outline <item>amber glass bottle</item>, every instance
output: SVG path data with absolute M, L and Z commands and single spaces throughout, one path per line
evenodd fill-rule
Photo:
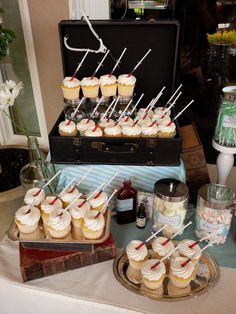
M 136 220 L 136 208 L 137 190 L 132 187 L 131 182 L 129 178 L 125 178 L 123 184 L 123 186 L 118 190 L 117 195 L 116 203 L 117 217 L 117 223 L 121 224 L 133 222 Z

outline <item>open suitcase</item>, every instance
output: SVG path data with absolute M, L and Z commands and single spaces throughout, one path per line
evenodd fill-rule
M 146 107 L 150 100 L 158 94 L 162 87 L 166 87 L 158 105 L 163 105 L 169 99 L 175 88 L 176 71 L 178 56 L 178 48 L 179 26 L 178 22 L 174 20 L 163 21 L 91 21 L 92 25 L 104 44 L 111 52 L 106 59 L 97 76 L 101 76 L 110 72 L 124 48 L 128 47 L 120 65 L 113 75 L 128 73 L 146 52 L 151 48 L 151 52 L 134 74 L 137 79 L 134 94 L 134 101 L 144 92 L 144 97 L 138 107 Z M 85 137 L 81 136 L 71 137 L 60 136 L 58 132 L 58 125 L 65 118 L 62 112 L 49 134 L 51 158 L 53 163 L 72 163 L 79 164 L 83 163 L 96 164 L 158 165 L 173 166 L 180 164 L 181 139 L 177 122 L 177 135 L 173 138 L 133 138 Z M 79 52 L 68 49 L 64 43 L 67 37 L 67 44 L 72 48 L 83 48 L 98 49 L 99 43 L 90 30 L 86 22 L 82 21 L 61 21 L 59 25 L 59 31 L 64 72 L 64 76 L 71 76 L 77 67 L 78 61 L 82 59 L 84 52 Z M 89 53 L 77 76 L 80 80 L 84 77 L 90 76 L 102 58 L 103 53 Z

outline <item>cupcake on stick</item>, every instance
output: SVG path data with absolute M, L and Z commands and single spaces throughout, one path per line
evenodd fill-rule
M 123 74 L 118 77 L 118 94 L 121 96 L 127 97 L 131 97 L 133 94 L 134 89 L 136 81 L 136 78 L 132 75 L 139 66 L 151 51 L 151 49 L 149 49 L 145 55 L 143 57 L 137 64 L 129 74 Z
M 82 89 L 84 97 L 89 98 L 96 98 L 98 97 L 99 89 L 99 81 L 97 77 L 95 77 L 95 76 L 102 65 L 109 52 L 109 50 L 107 50 L 107 51 L 100 62 L 99 62 L 98 66 L 91 77 L 86 77 L 82 79 L 81 84 Z
M 63 81 L 61 86 L 64 98 L 68 100 L 74 100 L 78 98 L 79 98 L 80 86 L 80 81 L 75 77 L 83 63 L 89 51 L 87 51 L 81 61 L 78 65 L 72 77 L 66 77 Z

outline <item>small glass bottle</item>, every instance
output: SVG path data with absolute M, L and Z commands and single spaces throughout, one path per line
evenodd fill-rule
M 32 136 L 29 136 L 28 140 L 29 156 L 30 162 L 23 167 L 20 172 L 20 180 L 22 185 L 26 191 L 31 188 L 37 187 L 42 188 L 49 180 L 55 173 L 53 166 L 50 162 L 46 162 L 44 157 L 41 151 L 36 137 Z M 54 194 L 56 193 L 56 181 L 54 180 L 47 188 L 47 193 Z
M 140 204 L 137 210 L 136 217 L 136 226 L 141 229 L 145 228 L 146 224 L 146 211 L 145 207 L 143 203 L 140 203 Z
M 125 178 L 123 183 L 123 187 L 120 188 L 117 193 L 116 205 L 117 215 L 117 223 L 121 224 L 133 222 L 136 220 L 136 206 L 137 194 L 137 190 L 132 187 L 131 185 L 131 181 L 129 178 Z

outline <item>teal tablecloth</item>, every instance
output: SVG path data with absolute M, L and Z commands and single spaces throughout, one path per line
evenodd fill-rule
M 120 225 L 116 223 L 116 216 L 113 216 L 111 222 L 111 231 L 114 239 L 118 248 L 125 248 L 129 241 L 136 239 L 140 240 L 144 240 L 148 238 L 151 234 L 152 228 L 152 221 L 148 220 L 146 227 L 144 229 L 140 229 L 136 227 L 135 223 L 132 223 Z M 233 268 L 236 268 L 236 243 L 234 240 L 234 234 L 236 231 L 236 217 L 234 217 L 232 223 L 229 236 L 224 244 L 216 245 L 210 247 L 206 250 L 210 255 L 214 257 L 217 263 L 221 266 Z M 195 240 L 199 239 L 195 236 L 194 231 L 195 226 L 193 221 L 193 225 L 189 226 L 185 231 L 183 235 L 175 238 L 176 240 L 187 239 L 191 239 Z M 203 242 L 200 246 L 203 247 L 207 242 Z

